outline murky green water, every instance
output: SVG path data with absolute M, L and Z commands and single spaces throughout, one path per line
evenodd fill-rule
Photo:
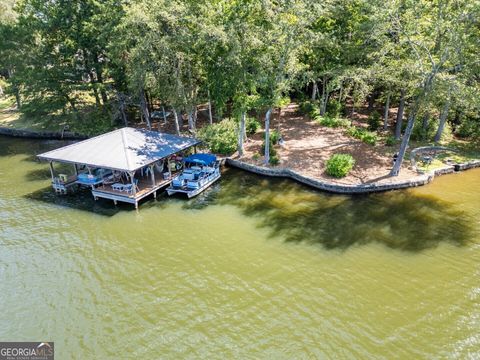
M 57 198 L 50 189 L 48 167 L 35 161 L 33 154 L 58 146 L 56 142 L 35 142 L 0 138 L 0 341 L 54 341 L 58 359 L 155 358 L 406 358 L 479 358 L 480 351 L 480 170 L 439 178 L 431 185 L 413 190 L 358 197 L 333 196 L 315 192 L 289 181 L 268 180 L 230 169 L 225 172 L 221 182 L 199 198 L 191 200 L 161 198 L 143 203 L 137 213 L 128 204 L 116 207 L 109 201 L 94 202 L 88 194 Z

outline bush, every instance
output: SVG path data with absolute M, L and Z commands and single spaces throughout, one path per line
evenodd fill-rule
M 381 125 L 380 115 L 377 111 L 373 111 L 370 115 L 367 120 L 369 130 L 372 131 L 377 131 L 378 129 Z
M 300 111 L 302 114 L 307 115 L 310 119 L 315 120 L 316 120 L 320 117 L 320 113 L 319 106 L 318 102 L 306 101 L 305 101 L 300 104 Z
M 348 135 L 361 140 L 363 142 L 371 145 L 375 145 L 377 141 L 377 135 L 374 133 L 366 130 L 362 128 L 354 127 L 356 126 L 351 126 L 347 131 Z
M 269 138 L 271 143 L 274 145 L 278 144 L 279 140 L 280 140 L 281 136 L 280 132 L 277 130 L 273 130 L 270 134 Z
M 237 123 L 232 119 L 223 119 L 221 122 L 206 126 L 199 130 L 198 137 L 205 142 L 205 143 L 212 152 L 225 155 L 231 155 L 237 148 Z
M 339 100 L 332 99 L 327 103 L 327 107 L 326 112 L 328 116 L 334 118 L 338 117 L 342 115 L 344 110 L 344 106 L 342 102 L 338 101 Z
M 385 143 L 386 146 L 394 146 L 397 142 L 397 141 L 394 136 L 390 136 L 386 138 Z
M 313 101 L 305 100 L 307 101 L 302 101 L 299 105 L 299 110 L 302 114 L 307 115 L 309 115 L 314 109 L 318 107 L 316 103 L 312 102 Z
M 260 122 L 256 119 L 251 117 L 247 117 L 246 120 L 246 132 L 248 135 L 252 135 L 256 133 L 256 132 L 261 126 Z
M 269 162 L 272 165 L 278 165 L 280 161 L 278 155 L 275 155 L 270 157 Z
M 350 121 L 346 119 L 327 117 L 322 117 L 316 120 L 320 125 L 332 128 L 345 127 L 349 127 L 350 125 Z
M 270 158 L 277 155 L 277 153 L 274 147 L 274 145 L 270 139 L 270 143 L 269 150 Z M 261 155 L 264 155 L 265 153 L 265 139 L 262 144 L 261 151 Z
M 480 138 L 480 122 L 477 118 L 471 117 L 465 117 L 462 122 L 460 126 L 456 128 L 456 135 L 457 135 L 462 138 Z
M 279 157 L 276 150 L 274 146 L 278 141 L 280 137 L 280 133 L 278 131 L 274 131 L 270 134 L 269 143 L 270 141 L 269 152 L 269 163 L 273 165 L 277 165 L 279 162 Z M 265 155 L 265 139 L 262 144 L 261 151 L 261 155 Z
M 355 164 L 355 161 L 351 155 L 347 154 L 334 154 L 329 159 L 326 164 L 326 170 L 327 174 L 334 177 L 339 178 L 345 177 L 351 170 Z

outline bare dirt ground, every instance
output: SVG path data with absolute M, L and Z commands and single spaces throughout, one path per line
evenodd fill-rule
M 342 184 L 361 184 L 377 182 L 384 183 L 395 182 L 405 179 L 411 179 L 419 175 L 415 172 L 409 169 L 407 160 L 399 176 L 393 178 L 388 176 L 393 164 L 392 158 L 397 147 L 387 147 L 381 144 L 374 146 L 369 145 L 346 135 L 343 128 L 330 128 L 322 126 L 298 113 L 296 104 L 292 104 L 282 110 L 282 114 L 280 120 L 276 111 L 270 128 L 279 130 L 285 142 L 283 146 L 275 146 L 280 159 L 279 168 L 289 168 L 301 174 L 321 180 Z M 325 164 L 329 157 L 336 153 L 342 153 L 351 154 L 357 162 L 349 175 L 341 179 L 333 178 L 325 173 Z M 245 145 L 245 153 L 240 159 L 237 153 L 233 158 L 262 167 L 264 159 L 260 154 L 264 132 L 261 131 L 249 138 Z M 364 116 L 359 115 L 354 122 L 358 125 L 362 125 L 361 120 Z

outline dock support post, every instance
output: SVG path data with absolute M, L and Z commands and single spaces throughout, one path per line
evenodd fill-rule
M 132 186 L 132 193 L 135 197 L 136 191 L 135 180 L 134 178 L 135 172 L 133 171 L 134 172 L 129 172 L 130 177 Z
M 155 187 L 156 184 L 154 170 L 154 165 L 150 165 L 150 170 L 152 182 L 152 187 Z
M 154 199 L 156 199 L 157 195 L 157 194 L 156 190 L 153 194 L 154 195 Z
M 51 161 L 49 162 L 50 170 L 51 174 L 52 182 L 54 181 L 54 173 L 53 162 Z

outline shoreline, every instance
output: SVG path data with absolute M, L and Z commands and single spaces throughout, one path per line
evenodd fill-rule
M 20 138 L 40 139 L 47 140 L 84 140 L 88 138 L 88 136 L 73 132 L 65 131 L 66 132 L 56 131 L 36 131 L 23 129 L 19 129 L 4 127 L 0 127 L 0 135 L 15 137 Z
M 226 165 L 237 168 L 260 175 L 271 177 L 287 178 L 321 191 L 345 195 L 364 194 L 404 189 L 414 187 L 422 186 L 432 182 L 435 177 L 448 174 L 451 174 L 470 169 L 480 167 L 480 160 L 476 160 L 466 163 L 454 165 L 447 165 L 444 167 L 436 169 L 424 174 L 420 174 L 416 177 L 412 179 L 404 179 L 388 183 L 375 182 L 366 184 L 342 184 L 326 181 L 303 175 L 295 171 L 288 168 L 283 168 L 277 169 L 273 168 L 261 167 L 230 158 L 226 158 Z
M 356 184 L 343 184 L 335 182 L 323 180 L 302 174 L 289 168 L 272 168 L 254 165 L 246 162 L 234 159 L 230 157 L 222 158 L 222 165 L 233 167 L 255 174 L 270 177 L 287 178 L 317 190 L 331 193 L 348 195 L 365 194 L 397 190 L 421 186 L 428 184 L 433 181 L 435 177 L 467 170 L 480 167 L 480 160 L 474 160 L 466 163 L 450 165 L 421 174 L 413 178 L 401 179 L 387 183 L 378 181 L 376 182 Z M 71 132 L 38 131 L 0 127 L 0 135 L 21 138 L 32 139 L 55 140 L 83 140 L 88 138 L 88 136 Z

